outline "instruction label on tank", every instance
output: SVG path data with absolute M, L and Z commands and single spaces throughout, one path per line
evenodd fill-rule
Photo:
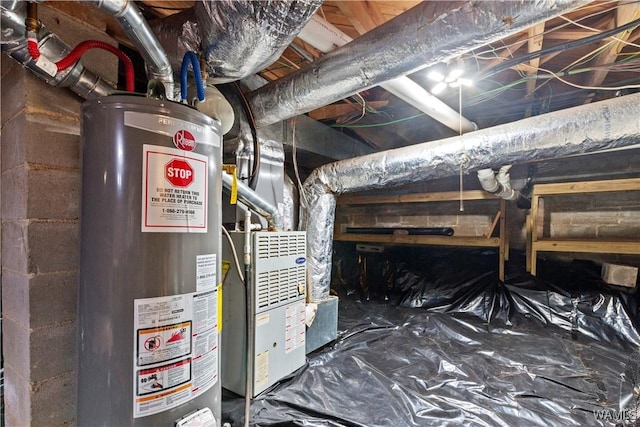
M 218 288 L 213 290 L 172 296 L 134 300 L 134 341 L 133 386 L 134 418 L 155 414 L 180 405 L 198 396 L 213 386 L 218 380 Z
M 142 206 L 142 221 L 141 228 L 142 232 L 207 233 L 207 225 L 208 157 L 200 154 L 167 147 L 144 144 L 143 149 Z
M 285 315 L 285 353 L 288 353 L 305 345 L 306 337 L 306 323 L 305 325 L 306 312 L 304 303 L 299 303 L 286 308 Z
M 217 286 L 216 279 L 217 265 L 216 254 L 208 254 L 206 255 L 198 255 L 196 258 L 196 287 L 197 291 L 211 290 Z

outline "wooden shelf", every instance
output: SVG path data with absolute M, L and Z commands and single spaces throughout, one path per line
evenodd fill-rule
M 537 270 L 537 252 L 559 252 L 625 254 L 640 255 L 640 241 L 613 240 L 577 239 L 559 239 L 543 238 L 540 231 L 544 222 L 544 196 L 554 196 L 572 194 L 589 194 L 634 191 L 640 191 L 640 178 L 631 178 L 627 179 L 543 184 L 534 185 L 532 197 L 532 209 L 531 214 L 527 219 L 527 270 L 536 276 Z
M 473 190 L 461 192 L 418 193 L 394 195 L 372 196 L 359 196 L 347 195 L 339 196 L 337 200 L 338 205 L 360 205 L 410 203 L 450 202 L 459 200 L 470 201 L 488 200 L 496 202 L 499 206 L 494 220 L 484 236 L 445 236 L 423 235 L 393 234 L 378 234 L 344 233 L 337 227 L 334 236 L 334 241 L 346 241 L 387 244 L 470 247 L 485 247 L 498 249 L 498 261 L 499 278 L 504 281 L 504 264 L 508 256 L 508 242 L 506 230 L 505 211 L 505 201 L 491 194 L 481 190 Z M 490 237 L 499 223 L 499 237 Z

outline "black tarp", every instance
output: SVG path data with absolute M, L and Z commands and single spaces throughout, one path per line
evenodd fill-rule
M 612 288 L 601 281 L 594 265 L 582 262 L 541 264 L 539 279 L 522 272 L 511 272 L 503 284 L 489 266 L 494 266 L 495 255 L 489 253 L 459 254 L 454 251 L 416 258 L 388 255 L 392 262 L 393 277 L 391 290 L 387 280 L 378 280 L 370 274 L 371 286 L 364 290 L 351 288 L 341 296 L 339 310 L 339 339 L 331 345 L 309 356 L 307 366 L 272 390 L 254 399 L 251 408 L 251 426 L 547 426 L 640 425 L 638 407 L 640 396 L 640 319 L 637 293 Z M 223 417 L 234 426 L 242 426 L 242 398 L 226 395 L 223 404 Z

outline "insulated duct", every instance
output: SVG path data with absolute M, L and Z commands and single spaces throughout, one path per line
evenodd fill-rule
M 389 92 L 458 133 L 465 133 L 477 129 L 477 125 L 462 116 L 456 111 L 409 78 L 402 76 L 379 85 Z M 330 23 L 315 14 L 298 35 L 300 39 L 310 44 L 321 51 L 327 53 L 352 41 L 352 39 Z
M 277 80 L 249 94 L 248 99 L 254 113 L 257 125 L 262 126 L 278 122 L 345 98 L 363 90 L 443 61 L 447 61 L 469 51 L 516 33 L 536 24 L 570 11 L 589 2 L 584 0 L 521 0 L 517 1 L 498 1 L 468 2 L 458 8 L 440 16 L 432 23 L 429 14 L 430 2 L 422 2 L 411 9 L 302 69 Z
M 154 30 L 169 53 L 175 67 L 187 50 L 203 52 L 207 65 L 206 70 L 213 83 L 217 84 L 241 79 L 275 62 L 321 4 L 321 0 L 265 1 L 221 0 L 217 1 L 196 1 L 194 8 L 172 16 L 154 24 Z
M 99 77 L 86 69 L 80 60 L 68 69 L 57 73 L 54 78 L 42 70 L 32 58 L 28 51 L 25 24 L 27 1 L 3 1 L 0 5 L 1 18 L 0 25 L 2 29 L 0 43 L 3 51 L 51 85 L 57 87 L 67 87 L 82 98 L 89 99 L 108 95 L 114 92 L 114 88 Z M 39 35 L 40 39 L 39 48 L 42 54 L 51 60 L 56 61 L 65 57 L 72 49 L 57 36 L 42 26 Z
M 511 164 L 562 157 L 637 144 L 640 137 L 640 92 L 596 103 L 576 107 L 530 118 L 438 141 L 419 144 L 328 164 L 313 171 L 302 187 L 309 205 L 306 218 L 310 296 L 312 301 L 321 301 L 329 297 L 333 230 L 335 218 L 336 194 L 384 188 L 457 175 L 462 159 L 468 169 L 487 168 L 507 163 Z
M 266 219 L 270 228 L 276 231 L 283 230 L 283 222 L 280 214 L 277 208 L 268 201 L 263 198 L 247 185 L 238 180 L 237 180 L 235 184 L 237 188 L 237 192 L 238 200 L 251 208 L 258 214 Z M 234 186 L 233 177 L 226 173 L 222 173 L 223 183 L 223 188 L 229 192 L 231 192 Z
M 147 77 L 162 82 L 165 86 L 166 93 L 173 99 L 173 77 L 171 65 L 165 52 L 146 21 L 142 16 L 140 12 L 133 2 L 129 0 L 93 0 L 97 7 L 102 9 L 109 13 L 117 20 L 127 36 L 136 47 L 145 61 L 147 68 Z

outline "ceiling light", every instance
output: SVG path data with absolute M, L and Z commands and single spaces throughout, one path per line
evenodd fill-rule
M 441 81 L 435 85 L 432 89 L 431 92 L 435 95 L 442 93 L 446 88 L 448 85 L 442 81 Z
M 445 76 L 441 73 L 438 71 L 433 70 L 429 72 L 427 76 L 430 80 L 437 82 L 442 82 L 445 78 Z

